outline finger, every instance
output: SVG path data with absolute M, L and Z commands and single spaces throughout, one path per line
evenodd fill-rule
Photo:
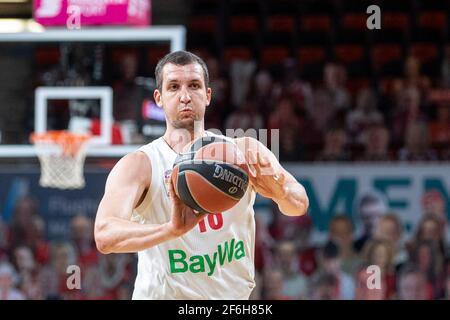
M 268 157 L 264 156 L 261 152 L 257 152 L 258 162 L 259 163 L 261 167 L 266 167 L 270 166 L 270 161 Z
M 286 179 L 286 177 L 284 173 L 283 172 L 279 172 L 281 173 L 278 173 L 274 175 L 274 179 L 280 184 L 284 184 L 284 183 Z
M 253 150 L 249 149 L 248 152 L 249 163 L 253 165 L 257 165 L 258 164 L 256 156 Z
M 207 214 L 208 213 L 199 213 L 197 216 L 197 223 L 204 219 Z
M 257 172 L 254 164 L 257 163 L 253 161 L 254 156 L 251 150 L 248 150 L 247 152 L 248 164 L 249 172 L 251 177 L 256 178 L 256 176 Z

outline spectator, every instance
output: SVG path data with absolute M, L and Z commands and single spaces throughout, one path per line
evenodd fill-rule
M 440 191 L 433 189 L 424 193 L 422 197 L 422 207 L 424 216 L 430 216 L 434 217 L 438 220 L 441 227 L 442 228 L 443 238 L 446 242 L 445 245 L 448 246 L 448 242 L 450 239 L 450 226 L 448 222 L 447 216 L 446 203 Z
M 229 115 L 225 122 L 225 129 L 241 129 L 245 132 L 249 129 L 253 129 L 257 131 L 264 128 L 264 121 L 262 115 L 258 111 L 255 104 L 252 100 L 247 100 L 244 105 Z
M 352 111 L 348 113 L 346 121 L 348 130 L 351 136 L 353 141 L 359 144 L 363 142 L 363 137 L 362 133 L 370 126 L 376 124 L 383 124 L 383 117 L 381 113 L 377 110 L 377 99 L 374 91 L 368 88 L 365 88 L 358 93 L 356 104 L 356 108 Z
M 354 298 L 354 290 L 355 292 L 354 282 L 352 276 L 342 271 L 341 261 L 339 257 L 340 252 L 338 246 L 332 242 L 328 241 L 322 251 L 321 258 L 320 267 L 315 276 L 319 277 L 323 276 L 320 274 L 330 274 L 334 276 L 337 280 L 334 289 L 336 293 L 336 298 L 344 300 L 350 300 Z
M 255 217 L 256 230 L 255 235 L 255 267 L 256 271 L 261 272 L 267 267 L 271 267 L 273 265 L 273 261 L 271 249 L 274 245 L 274 242 L 265 225 L 260 216 L 256 212 Z
M 273 80 L 270 74 L 267 70 L 259 70 L 255 75 L 252 83 L 252 87 L 248 97 L 253 97 L 258 110 L 262 115 L 267 117 L 274 109 L 274 105 L 276 100 L 274 96 L 274 87 Z
M 34 238 L 35 239 L 32 247 L 31 248 L 35 257 L 37 264 L 44 265 L 48 263 L 50 258 L 50 244 L 46 237 L 46 227 L 44 219 L 41 216 L 35 215 L 31 221 Z
M 208 122 L 204 125 L 208 129 L 214 128 L 221 129 L 225 118 L 227 113 L 229 113 L 227 96 L 229 96 L 229 87 L 228 82 L 226 78 L 222 76 L 219 63 L 217 59 L 213 57 L 209 57 L 206 61 L 207 66 L 208 70 L 209 80 L 209 86 L 212 90 L 213 93 L 212 98 L 210 105 L 213 107 L 209 108 L 206 108 L 205 119 Z
M 431 298 L 428 291 L 427 292 L 426 278 L 425 274 L 416 266 L 412 264 L 405 264 L 400 271 L 397 282 L 397 289 L 398 287 L 397 296 L 398 300 L 427 300 Z
M 402 241 L 402 230 L 401 223 L 397 215 L 392 213 L 388 213 L 387 215 L 381 216 L 375 228 L 374 235 L 375 240 L 388 241 L 393 251 L 393 262 L 397 271 L 402 264 L 404 264 L 408 259 L 408 254 L 404 244 Z
M 0 216 L 0 262 L 3 262 L 1 261 L 6 260 L 7 256 L 6 257 L 9 247 L 8 241 L 9 235 L 9 231 L 6 224 L 4 224 Z
M 334 128 L 336 129 L 331 129 L 326 132 L 325 137 L 325 145 L 321 153 L 316 160 L 321 161 L 331 161 L 335 162 L 340 161 L 350 161 L 350 153 L 346 150 L 347 140 L 347 136 L 345 131 L 341 128 Z
M 66 299 L 70 300 L 84 298 L 79 290 L 70 290 L 67 285 L 67 268 L 72 265 L 77 265 L 77 258 L 75 249 L 70 243 L 64 242 L 52 244 L 50 264 L 44 266 L 42 270 L 41 281 L 42 293 L 45 299 Z
M 10 228 L 10 244 L 12 249 L 24 245 L 33 248 L 35 244 L 35 233 L 33 229 L 33 224 L 29 222 L 34 220 L 33 219 L 38 213 L 38 205 L 36 201 L 28 196 L 26 196 L 19 199 L 16 203 L 15 209 L 14 211 Z
M 306 298 L 307 294 L 307 283 L 306 279 L 300 272 L 297 258 L 297 254 L 295 246 L 292 241 L 282 241 L 277 248 L 277 256 L 278 264 L 283 276 L 283 288 L 282 290 L 283 296 L 288 297 L 291 299 L 301 299 Z
M 266 270 L 264 274 L 263 295 L 262 295 L 264 300 L 290 300 L 289 297 L 283 295 L 283 274 L 281 270 L 274 268 Z
M 16 267 L 18 272 L 19 278 L 19 285 L 20 289 L 28 300 L 41 300 L 44 298 L 42 294 L 40 279 L 40 270 L 38 265 L 36 261 L 30 248 L 23 246 L 17 247 L 14 251 L 14 259 Z
M 373 278 L 376 274 L 370 269 L 368 269 L 368 266 L 363 266 L 356 274 L 355 300 L 384 300 L 386 295 L 385 291 L 387 287 L 384 285 L 377 287 L 374 282 L 377 280 Z
M 406 131 L 405 144 L 403 148 L 399 152 L 399 160 L 404 161 L 436 161 L 438 158 L 436 152 L 432 149 L 429 146 L 428 132 L 425 124 L 421 122 L 414 122 L 409 125 Z
M 332 218 L 329 225 L 329 240 L 336 244 L 339 248 L 339 257 L 341 262 L 341 266 L 343 271 L 349 274 L 354 274 L 359 267 L 361 263 L 360 259 L 354 250 L 353 245 L 353 228 L 352 221 L 347 216 L 341 215 L 337 215 Z
M 445 56 L 442 62 L 441 67 L 441 86 L 445 88 L 450 88 L 450 46 L 447 45 L 445 48 Z
M 450 143 L 450 103 L 440 103 L 437 107 L 437 111 L 436 120 L 428 122 L 428 127 L 430 143 L 434 146 L 447 148 Z
M 443 227 L 440 223 L 439 219 L 431 215 L 427 215 L 420 221 L 417 227 L 416 232 L 414 236 L 413 243 L 410 243 L 410 248 L 411 252 L 415 250 L 417 244 L 423 241 L 431 241 L 436 249 L 437 249 L 436 256 L 438 266 L 442 266 L 444 262 L 446 255 L 446 244 L 444 231 Z
M 336 292 L 337 281 L 336 277 L 332 274 L 328 273 L 319 273 L 314 276 L 311 282 L 310 289 L 310 300 L 338 300 L 339 298 L 337 291 Z
M 282 98 L 277 105 L 276 110 L 269 116 L 269 130 L 276 129 L 280 129 L 280 158 L 282 158 L 286 161 L 295 160 L 300 158 L 301 150 L 301 146 L 297 138 L 300 134 L 300 130 L 304 125 L 303 121 L 295 112 L 294 104 L 292 100 L 288 98 Z
M 350 96 L 345 86 L 347 76 L 345 68 L 339 65 L 332 63 L 327 63 L 324 68 L 324 75 L 323 73 L 325 89 L 331 98 L 332 103 L 330 107 L 336 111 L 342 109 L 348 109 L 350 106 Z
M 392 158 L 389 153 L 389 149 L 390 135 L 388 129 L 383 125 L 372 125 L 364 131 L 364 153 L 361 159 L 363 161 L 390 161 Z
M 450 300 L 450 274 L 448 275 L 447 276 L 445 282 L 445 292 L 444 299 L 446 300 Z
M 120 124 L 120 130 L 122 139 L 125 144 L 133 143 L 137 138 L 137 121 L 139 121 L 143 99 L 143 88 L 137 85 L 136 81 L 138 69 L 138 58 L 136 53 L 131 53 L 131 52 L 124 55 L 122 59 L 120 59 L 120 73 L 118 81 L 114 85 L 114 103 L 113 112 L 114 120 Z
M 79 214 L 73 218 L 71 222 L 72 232 L 72 236 L 73 244 L 76 250 L 79 262 L 81 267 L 86 267 L 92 264 L 97 263 L 98 259 L 98 252 L 95 245 L 94 238 L 94 221 L 82 214 Z
M 443 274 L 443 269 L 442 260 L 439 259 L 436 244 L 430 241 L 422 241 L 417 243 L 412 254 L 412 261 L 426 277 L 427 283 L 427 290 L 429 298 L 433 299 L 441 296 L 445 288 L 443 286 L 445 278 Z
M 374 193 L 369 193 L 362 196 L 359 202 L 357 211 L 360 218 L 362 222 L 363 232 L 360 238 L 356 240 L 354 245 L 357 252 L 360 252 L 365 244 L 368 240 L 372 239 L 375 229 L 381 216 L 385 214 L 387 209 L 383 199 L 378 195 Z
M 25 298 L 22 292 L 21 292 L 15 288 L 17 281 L 17 275 L 15 270 L 13 266 L 7 262 L 0 262 L 0 300 L 24 300 Z
M 386 300 L 394 298 L 395 294 L 396 283 L 395 274 L 395 267 L 393 261 L 393 249 L 388 241 L 382 240 L 375 240 L 375 239 L 366 243 L 365 247 L 363 249 L 363 253 L 364 261 L 363 266 L 367 267 L 372 266 L 377 266 L 380 271 L 381 280 L 380 282 L 382 294 L 381 297 Z M 361 271 L 358 276 L 361 276 Z
M 122 285 L 131 280 L 129 269 L 130 255 L 126 254 L 115 254 L 111 255 L 100 255 L 98 264 L 88 266 L 85 270 L 85 275 L 83 285 L 84 294 L 86 299 L 105 300 L 115 300 L 119 299 L 121 287 Z
M 396 106 L 393 112 L 392 134 L 392 139 L 395 144 L 403 144 L 406 135 L 407 129 L 411 124 L 421 120 L 420 102 L 421 98 L 419 90 L 415 87 L 410 87 L 400 92 L 399 96 L 397 97 Z

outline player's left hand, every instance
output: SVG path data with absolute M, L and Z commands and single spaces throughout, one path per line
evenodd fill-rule
M 256 192 L 267 198 L 276 199 L 282 199 L 287 195 L 287 191 L 285 187 L 285 183 L 286 177 L 281 167 L 270 161 L 269 157 L 265 156 L 262 152 L 248 149 L 247 152 L 247 161 L 249 169 L 249 178 L 251 183 L 254 187 Z

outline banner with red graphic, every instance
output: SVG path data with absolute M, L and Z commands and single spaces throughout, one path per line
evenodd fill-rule
M 36 21 L 45 26 L 51 26 L 78 25 L 82 27 L 86 25 L 126 25 L 143 26 L 151 24 L 151 0 L 34 0 L 33 5 L 33 16 Z

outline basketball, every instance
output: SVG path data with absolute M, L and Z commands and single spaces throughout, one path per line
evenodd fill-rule
M 246 192 L 248 185 L 248 168 L 243 155 L 235 144 L 232 142 L 217 136 L 210 136 L 200 138 L 188 145 L 185 152 L 180 154 L 176 159 L 173 167 L 172 176 L 174 188 L 177 195 L 186 205 L 199 212 L 210 213 L 219 213 L 230 209 L 239 202 Z

